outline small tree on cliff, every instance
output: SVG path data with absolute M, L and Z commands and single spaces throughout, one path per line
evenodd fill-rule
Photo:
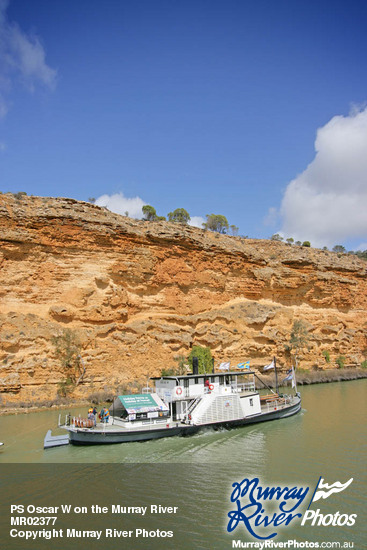
M 346 248 L 342 245 L 335 245 L 332 249 L 333 252 L 340 253 L 346 253 Z
M 64 329 L 61 334 L 52 338 L 52 342 L 55 347 L 56 355 L 60 360 L 65 378 L 63 385 L 76 386 L 82 381 L 85 373 L 85 369 L 81 357 L 81 345 L 78 337 L 74 332 L 69 329 Z
M 298 358 L 301 351 L 306 347 L 309 349 L 309 343 L 311 336 L 308 330 L 306 323 L 302 319 L 294 321 L 290 337 L 289 344 L 285 346 L 287 351 L 293 356 L 295 364 L 295 370 L 298 366 Z
M 222 233 L 226 233 L 228 231 L 229 225 L 227 220 L 225 216 L 221 215 L 218 215 L 212 214 L 210 215 L 206 215 L 207 219 L 207 222 L 203 224 L 204 228 L 214 232 Z
M 147 221 L 152 221 L 157 219 L 156 209 L 153 206 L 149 205 L 144 205 L 142 208 L 142 210 L 144 217 L 143 219 Z
M 283 241 L 283 237 L 277 233 L 278 234 L 274 234 L 271 236 L 271 240 L 273 241 L 277 241 L 279 242 Z
M 179 208 L 171 212 L 168 213 L 168 220 L 172 222 L 177 222 L 183 224 L 187 224 L 190 220 L 191 219 L 189 214 L 186 210 L 182 208 Z
M 207 373 L 212 372 L 212 357 L 210 348 L 204 347 L 198 345 L 194 345 L 190 353 L 188 358 L 188 362 L 192 368 L 193 362 L 193 357 L 198 357 L 198 362 L 199 374 L 203 374 Z

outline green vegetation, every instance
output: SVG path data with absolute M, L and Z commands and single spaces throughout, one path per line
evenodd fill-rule
M 183 224 L 187 224 L 190 220 L 191 219 L 189 214 L 186 210 L 182 208 L 179 208 L 171 212 L 168 213 L 168 220 L 172 222 L 175 222 Z
M 293 354 L 295 365 L 295 369 L 299 368 L 298 367 L 298 358 L 301 351 L 305 348 L 309 348 L 309 343 L 311 336 L 304 321 L 302 319 L 294 321 L 290 337 L 289 344 L 284 347 L 291 355 Z
M 292 245 L 294 243 L 294 239 L 291 237 L 289 238 L 287 238 L 286 241 L 289 245 Z
M 345 364 L 345 360 L 346 360 L 345 356 L 339 356 L 336 360 L 336 364 L 337 364 L 339 369 L 344 369 Z
M 14 196 L 17 200 L 21 200 L 23 197 L 27 196 L 27 193 L 25 192 L 18 192 L 14 194 Z
M 153 221 L 157 219 L 156 209 L 153 206 L 149 205 L 145 205 L 142 207 L 143 217 L 144 215 L 143 219 L 147 221 Z
M 330 363 L 330 355 L 329 351 L 325 350 L 322 353 L 322 354 L 324 357 L 327 363 Z
M 159 216 L 156 214 L 156 210 L 153 206 L 149 205 L 144 205 L 142 208 L 143 216 L 143 220 L 148 221 L 164 221 L 166 220 L 165 216 Z M 125 212 L 125 215 L 129 214 Z
M 175 367 L 171 367 L 169 368 L 165 368 L 161 369 L 161 376 L 175 376 L 178 374 Z
M 66 378 L 65 380 L 59 383 L 58 384 L 57 394 L 61 397 L 66 397 L 72 392 L 75 387 L 75 385 L 70 378 Z
M 277 233 L 271 236 L 271 240 L 273 241 L 277 241 L 279 242 L 283 241 L 283 237 Z
M 361 259 L 366 260 L 367 260 L 367 250 L 363 251 L 359 251 L 353 252 L 351 253 L 354 254 Z
M 167 368 L 163 368 L 161 371 L 161 376 L 173 376 L 182 375 L 186 373 L 186 369 L 188 364 L 188 361 L 186 357 L 182 355 L 181 355 L 174 357 L 174 360 L 177 364 L 178 365 Z
M 346 250 L 344 246 L 340 245 L 335 245 L 332 249 L 333 252 L 340 253 L 346 253 Z
M 304 241 L 302 244 L 303 247 L 311 247 L 311 245 L 310 241 Z
M 194 345 L 189 355 L 188 362 L 192 368 L 193 357 L 197 357 L 198 359 L 199 374 L 203 374 L 207 373 L 212 372 L 213 361 L 210 348 L 197 345 Z
M 76 334 L 69 329 L 65 329 L 60 335 L 52 338 L 52 342 L 55 347 L 56 355 L 59 359 L 62 367 L 62 371 L 65 377 L 65 380 L 59 384 L 59 394 L 64 396 L 68 393 L 82 381 L 85 373 L 85 368 L 83 365 L 81 357 L 81 344 Z
M 367 360 L 364 360 L 361 364 L 361 368 L 363 369 L 367 369 Z
M 237 236 L 238 234 L 239 228 L 237 226 L 233 225 L 231 225 L 230 228 L 231 232 L 233 236 Z
M 213 214 L 209 215 L 206 215 L 207 221 L 207 222 L 203 224 L 204 228 L 214 232 L 225 234 L 228 230 L 229 226 L 228 222 L 225 216 L 221 215 L 218 215 Z

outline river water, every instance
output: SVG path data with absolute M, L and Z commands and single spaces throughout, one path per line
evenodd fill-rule
M 358 514 L 354 525 L 300 525 L 300 520 L 294 520 L 290 526 L 277 529 L 277 541 L 301 541 L 352 543 L 357 550 L 366 548 L 366 401 L 367 379 L 349 382 L 314 385 L 301 388 L 303 409 L 301 413 L 291 418 L 230 430 L 213 431 L 208 429 L 192 437 L 175 437 L 153 441 L 107 446 L 81 447 L 67 446 L 43 451 L 43 439 L 47 430 L 56 426 L 60 410 L 0 417 L 0 440 L 6 443 L 0 457 L 1 505 L 8 509 L 10 502 L 41 503 L 51 507 L 57 502 L 68 502 L 87 506 L 105 503 L 109 509 L 108 514 L 84 517 L 79 521 L 82 529 L 97 529 L 98 525 L 121 528 L 121 518 L 110 514 L 111 502 L 134 506 L 144 506 L 159 502 L 168 506 L 178 506 L 178 513 L 140 517 L 136 515 L 123 516 L 123 528 L 172 529 L 173 538 L 141 537 L 130 539 L 103 538 L 97 541 L 74 538 L 57 541 L 53 548 L 154 548 L 185 549 L 193 548 L 222 549 L 234 547 L 232 541 L 258 541 L 242 523 L 231 533 L 227 532 L 228 512 L 234 510 L 234 504 L 229 501 L 233 482 L 257 478 L 262 486 L 309 487 L 309 494 L 298 510 L 304 514 L 320 476 L 328 483 L 353 481 L 347 489 L 311 505 L 311 509 L 320 509 L 320 514 Z M 6 548 L 50 548 L 50 541 L 25 541 L 15 537 L 8 540 Z M 9 521 L 8 512 L 2 515 L 1 529 L 7 536 Z M 67 519 L 59 518 L 58 523 L 66 528 L 75 520 L 75 514 Z M 72 409 L 71 413 L 85 415 L 85 409 Z

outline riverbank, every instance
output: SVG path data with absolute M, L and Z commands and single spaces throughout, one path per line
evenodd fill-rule
M 91 404 L 96 405 L 100 405 L 112 402 L 114 395 L 103 393 L 100 399 L 96 400 L 95 395 L 93 401 L 79 401 L 69 398 L 63 398 L 51 404 L 50 401 L 36 404 L 28 404 L 24 403 L 20 406 L 9 406 L 5 405 L 0 407 L 0 416 L 22 414 L 26 414 L 51 410 L 60 410 L 79 407 L 89 407 Z M 298 370 L 296 374 L 297 380 L 297 386 L 338 382 L 342 382 L 360 379 L 367 378 L 367 369 L 350 368 L 346 369 L 334 369 L 311 371 Z M 261 379 L 268 387 L 275 388 L 275 374 L 268 375 L 260 374 Z M 278 373 L 278 380 L 279 386 L 281 386 L 285 376 L 284 373 Z M 264 385 L 257 381 L 256 385 L 258 389 L 262 389 Z M 290 385 L 291 381 L 286 383 Z
M 338 382 L 342 382 L 360 379 L 367 378 L 367 370 L 359 368 L 350 368 L 346 369 L 336 369 L 305 371 L 300 369 L 296 371 L 297 386 Z M 273 372 L 271 375 L 261 375 L 261 380 L 270 387 L 275 388 L 275 376 Z M 284 373 L 280 373 L 278 376 L 278 383 L 280 387 L 284 378 Z M 263 386 L 259 381 L 256 385 L 260 390 Z M 286 384 L 291 385 L 290 380 Z

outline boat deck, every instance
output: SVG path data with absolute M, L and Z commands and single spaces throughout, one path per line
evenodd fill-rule
M 66 428 L 70 431 L 102 433 L 109 433 L 125 431 L 127 432 L 134 431 L 142 431 L 162 429 L 166 429 L 186 426 L 188 425 L 180 421 L 167 421 L 156 423 L 147 421 L 146 423 L 139 425 L 132 423 L 119 421 L 118 419 L 113 421 L 110 416 L 110 423 L 104 423 L 98 422 L 95 427 L 85 428 L 70 426 Z

